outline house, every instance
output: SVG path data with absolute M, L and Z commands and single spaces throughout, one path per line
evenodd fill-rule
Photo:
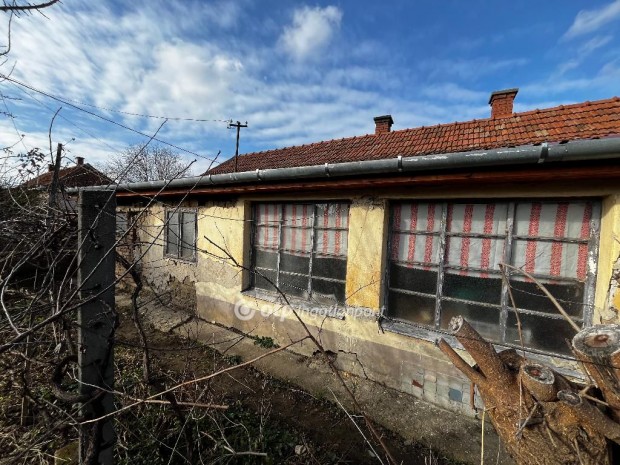
M 60 189 L 90 186 L 108 185 L 114 183 L 111 179 L 88 163 L 85 163 L 84 157 L 76 157 L 76 165 L 60 169 L 58 175 L 59 185 Z M 50 164 L 48 167 L 48 171 L 32 179 L 25 182 L 22 186 L 28 188 L 49 188 L 53 180 L 54 170 L 54 165 Z
M 141 218 L 141 270 L 154 286 L 175 293 L 177 303 L 193 307 L 203 319 L 286 343 L 303 335 L 301 326 L 272 284 L 276 284 L 326 348 L 337 354 L 336 363 L 343 370 L 364 376 L 456 411 L 471 415 L 469 382 L 442 356 L 435 343 L 442 337 L 457 346 L 447 327 L 452 316 L 463 315 L 499 349 L 524 347 L 530 357 L 554 364 L 568 374 L 578 372 L 565 340 L 575 333 L 531 279 L 518 270 L 528 273 L 546 286 L 579 326 L 619 320 L 608 295 L 613 269 L 620 252 L 620 101 L 619 97 L 513 114 L 517 88 L 492 93 L 490 118 L 394 131 L 391 115 L 376 117 L 374 134 L 246 154 L 215 167 L 201 177 L 117 186 L 118 209 L 133 215 L 148 203 L 148 211 Z M 292 349 L 308 355 L 316 349 L 304 341 Z M 517 268 L 503 276 L 500 263 Z M 523 329 L 519 338 L 517 316 Z

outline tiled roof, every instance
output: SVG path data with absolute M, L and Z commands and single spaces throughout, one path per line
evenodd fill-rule
M 62 186 L 67 187 L 80 187 L 112 184 L 112 181 L 104 174 L 99 171 L 90 164 L 86 163 L 81 165 L 77 165 L 59 170 L 59 179 Z M 24 187 L 47 187 L 51 184 L 53 176 L 53 172 L 49 171 L 41 175 L 24 183 Z
M 620 136 L 620 97 L 608 99 L 517 113 L 509 117 L 477 120 L 400 130 L 378 135 L 374 134 L 245 154 L 238 158 L 238 171 L 253 171 L 257 169 L 278 168 L 391 158 L 399 155 L 406 156 L 458 152 L 516 146 L 546 142 L 553 143 L 581 139 L 601 138 L 611 136 Z M 214 174 L 233 172 L 235 163 L 233 158 L 211 169 L 208 174 Z

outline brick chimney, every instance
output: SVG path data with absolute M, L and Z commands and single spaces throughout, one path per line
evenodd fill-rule
M 492 92 L 489 101 L 489 105 L 491 105 L 491 119 L 510 117 L 513 113 L 513 103 L 519 89 L 517 88 L 501 90 Z
M 79 166 L 84 164 L 84 157 L 78 157 L 80 156 L 76 157 L 76 164 Z
M 382 116 L 374 117 L 375 127 L 375 135 L 389 133 L 394 122 L 391 115 L 386 115 Z

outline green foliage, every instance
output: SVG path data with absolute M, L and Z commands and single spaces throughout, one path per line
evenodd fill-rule
M 255 336 L 254 339 L 254 344 L 260 347 L 267 349 L 277 348 L 281 347 L 270 337 L 262 336 Z

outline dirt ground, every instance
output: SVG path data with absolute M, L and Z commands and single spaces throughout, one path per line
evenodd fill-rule
M 289 441 L 292 455 L 297 455 L 295 463 L 340 463 L 369 464 L 386 463 L 381 450 L 375 445 L 373 450 L 363 435 L 370 436 L 361 417 L 354 417 L 356 425 L 341 408 L 326 398 L 319 398 L 301 390 L 295 386 L 275 379 L 251 367 L 242 367 L 212 379 L 209 385 L 211 396 L 220 402 L 240 408 L 249 414 L 259 416 L 262 422 L 268 422 L 294 439 Z M 192 376 L 198 377 L 235 364 L 240 361 L 234 357 L 223 355 L 208 347 L 172 334 L 148 328 L 148 338 L 152 353 L 153 364 L 158 370 L 182 373 L 185 380 Z M 441 456 L 415 443 L 405 442 L 398 436 L 386 430 L 377 427 L 392 455 L 403 464 L 445 465 L 458 463 Z M 117 335 L 117 345 L 128 350 L 139 351 L 137 333 L 132 323 L 127 316 L 123 316 Z

